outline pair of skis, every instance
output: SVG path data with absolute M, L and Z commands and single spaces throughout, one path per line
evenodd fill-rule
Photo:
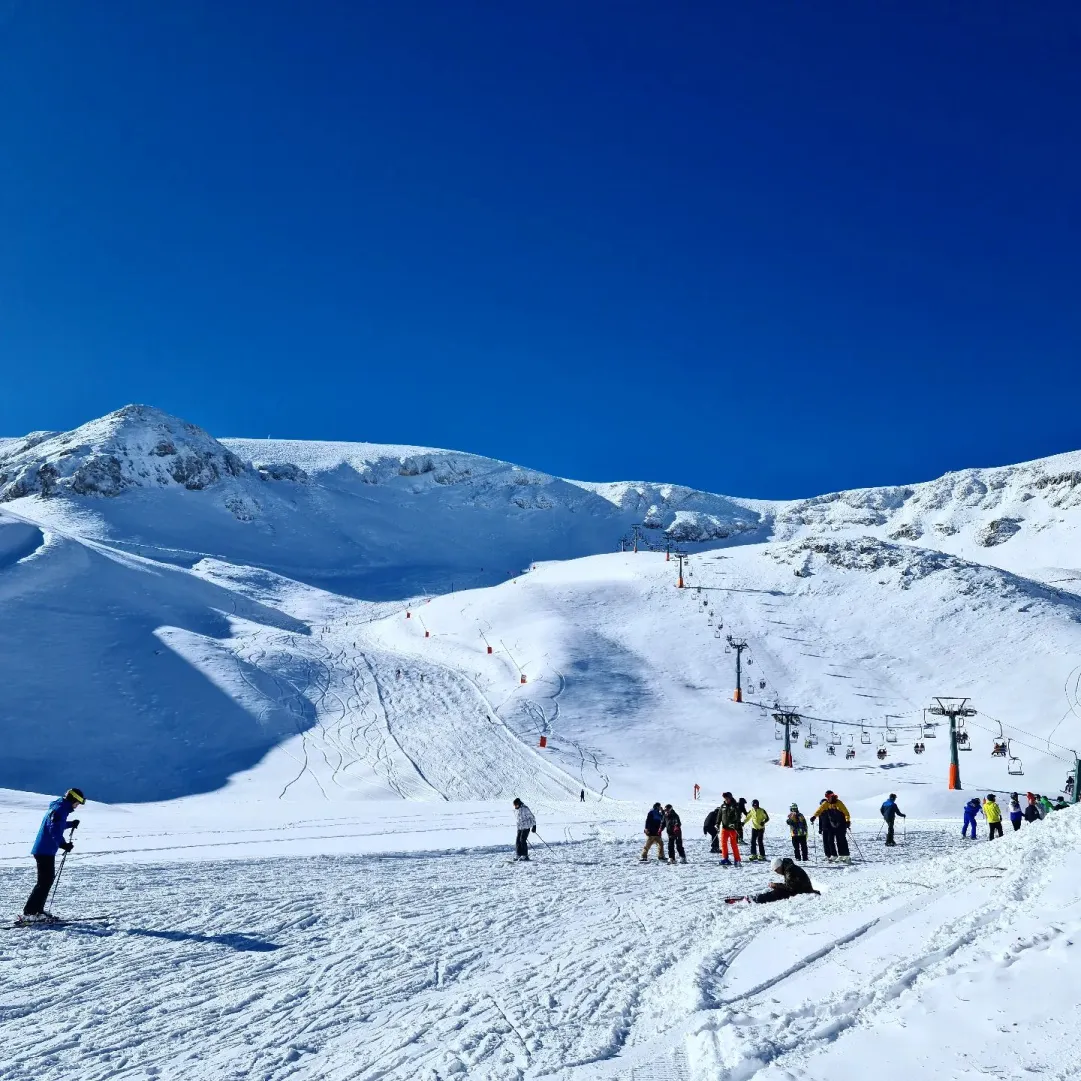
M 90 916 L 86 917 L 79 917 L 59 918 L 48 920 L 17 920 L 5 928 L 9 930 L 20 929 L 43 929 L 78 925 L 92 923 L 102 923 L 112 920 L 112 916 Z

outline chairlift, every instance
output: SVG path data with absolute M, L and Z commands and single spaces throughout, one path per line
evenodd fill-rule
M 956 739 L 958 750 L 963 751 L 971 751 L 972 748 L 967 731 L 962 730 L 957 732 Z
M 780 725 L 775 725 L 775 733 L 774 731 L 775 740 L 780 740 L 783 738 L 783 734 L 782 729 Z
M 850 746 L 847 750 L 845 756 L 847 761 L 849 759 L 853 759 L 856 757 L 856 753 L 855 748 Z
M 715 628 L 714 633 L 714 637 L 720 639 L 721 635 L 720 629 Z
M 937 738 L 934 724 L 924 724 L 921 729 L 921 739 L 925 739 L 930 738 L 930 739 Z
M 888 743 L 898 743 L 898 737 L 896 732 L 887 726 L 885 737 L 885 741 Z
M 883 760 L 887 757 L 888 753 L 887 748 L 883 745 L 878 748 L 876 752 L 877 757 L 879 760 Z
M 913 750 L 915 754 L 919 755 L 924 753 L 925 749 L 924 743 L 921 741 L 917 741 L 914 745 Z
M 727 654 L 731 654 L 731 649 L 727 644 L 724 649 L 724 653 Z
M 804 739 L 803 745 L 805 749 L 810 749 L 813 745 L 810 736 L 809 736 Z
M 759 679 L 759 689 L 765 690 L 766 686 L 766 679 Z
M 833 756 L 834 756 L 836 752 L 835 747 L 832 743 L 827 746 L 827 754 Z
M 872 743 L 871 735 L 870 735 L 861 724 L 861 744 L 868 745 Z
M 852 749 L 854 745 L 854 737 L 851 733 L 848 737 L 849 748 Z
M 752 695 L 755 693 L 755 688 L 753 682 L 747 684 L 746 690 L 747 694 Z
M 1007 761 L 1008 774 L 1012 776 L 1024 776 L 1022 761 L 1014 755 L 1012 751 L 1012 741 L 1007 740 L 1007 744 L 1008 762 Z
M 752 658 L 748 656 L 744 663 L 748 666 L 750 666 L 754 663 Z
M 715 624 L 712 618 L 708 618 L 710 619 L 707 619 L 707 626 L 711 627 Z
M 997 736 L 993 737 L 993 745 L 991 753 L 992 757 L 1007 757 L 1007 740 L 1004 734 L 1001 722 L 995 722 L 998 726 L 998 732 Z
M 840 746 L 843 742 L 843 738 L 841 734 L 837 733 L 836 729 L 831 726 L 831 732 L 829 741 L 832 746 Z
M 817 734 L 813 731 L 813 726 L 809 730 L 808 737 L 812 746 L 817 746 L 819 742 L 819 738 Z

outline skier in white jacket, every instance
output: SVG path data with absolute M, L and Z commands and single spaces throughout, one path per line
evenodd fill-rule
M 515 860 L 529 861 L 528 844 L 528 838 L 531 831 L 536 833 L 536 820 L 531 810 L 518 798 L 514 798 L 513 805 L 515 809 L 517 830 L 516 841 L 516 853 Z

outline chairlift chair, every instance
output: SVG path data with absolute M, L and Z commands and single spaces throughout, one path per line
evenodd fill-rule
M 711 627 L 715 624 L 712 618 L 708 618 L 707 621 L 707 626 Z
M 833 756 L 834 756 L 836 752 L 835 747 L 832 743 L 827 746 L 827 754 Z
M 925 748 L 923 742 L 917 741 L 914 745 L 913 749 L 914 753 L 918 755 L 924 753 Z
M 957 731 L 956 740 L 959 751 L 971 751 L 972 748 L 967 731 Z
M 721 636 L 720 629 L 715 628 L 714 633 L 714 637 L 719 639 Z
M 759 679 L 759 689 L 766 689 L 766 679 Z
M 887 727 L 885 735 L 885 739 L 887 743 L 898 743 L 898 738 L 897 733 L 893 730 Z
M 879 760 L 883 760 L 887 757 L 888 751 L 884 745 L 877 748 L 876 754 Z
M 854 748 L 850 746 L 847 750 L 845 755 L 846 759 L 854 759 L 856 756 L 856 752 Z
M 921 732 L 921 739 L 933 738 L 937 738 L 935 728 L 933 724 L 922 725 Z
M 830 742 L 831 746 L 840 746 L 843 742 L 843 738 L 841 734 L 837 733 L 835 729 L 831 727 Z
M 861 726 L 861 744 L 870 745 L 872 741 L 870 734 Z
M 775 725 L 775 733 L 774 731 L 775 740 L 779 740 L 783 739 L 783 733 L 782 729 L 780 725 Z
M 1012 776 L 1024 776 L 1022 761 L 1012 753 L 1012 741 L 1007 740 L 1007 745 L 1008 763 L 1007 761 L 1008 774 Z

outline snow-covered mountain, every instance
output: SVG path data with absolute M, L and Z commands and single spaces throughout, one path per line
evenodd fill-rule
M 721 730 L 717 753 L 752 775 L 774 756 L 773 741 L 731 699 L 731 666 L 722 649 L 729 631 L 748 639 L 758 666 L 746 696 L 845 724 L 890 712 L 911 746 L 916 718 L 932 694 L 965 693 L 1022 733 L 1081 744 L 1063 687 L 1079 658 L 1077 454 L 992 470 L 972 470 L 910 487 L 871 489 L 791 502 L 725 497 L 667 484 L 574 482 L 476 455 L 411 446 L 219 439 L 149 407 L 131 406 L 67 433 L 41 433 L 0 443 L 0 633 L 22 646 L 0 652 L 0 723 L 9 753 L 0 764 L 0 786 L 45 790 L 77 771 L 102 799 L 151 799 L 244 784 L 284 798 L 477 798 L 515 789 L 549 797 L 589 788 L 631 795 L 660 775 L 681 786 L 710 759 L 701 755 Z M 662 539 L 695 551 L 687 578 L 703 608 L 675 590 Z M 918 761 L 898 763 L 914 777 L 940 770 L 941 743 Z M 637 524 L 655 551 L 619 555 L 619 542 Z M 1061 783 L 1062 762 L 1046 756 L 1046 786 Z M 57 736 L 48 755 L 40 753 L 42 727 Z M 534 742 L 547 736 L 547 754 L 538 759 Z M 877 792 L 876 762 L 864 779 Z

